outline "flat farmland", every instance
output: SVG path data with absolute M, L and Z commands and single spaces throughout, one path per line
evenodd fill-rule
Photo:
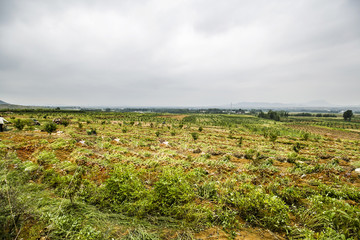
M 298 117 L 281 118 L 280 122 L 249 115 L 142 113 L 40 111 L 3 112 L 2 116 L 10 122 L 5 132 L 0 133 L 0 234 L 5 239 L 335 239 L 360 239 L 360 138 L 358 117 L 346 122 L 339 117 L 330 119 Z M 41 124 L 35 125 L 34 118 Z M 58 125 L 52 122 L 58 118 Z

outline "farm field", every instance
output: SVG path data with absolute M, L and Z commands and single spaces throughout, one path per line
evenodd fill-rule
M 189 239 L 360 239 L 360 168 L 360 121 L 356 115 L 351 122 L 345 121 L 340 117 L 324 118 L 290 116 L 276 121 L 249 115 L 143 113 L 39 111 L 25 111 L 3 112 L 1 116 L 10 121 L 5 132 L 0 132 L 0 239 Z M 43 130 L 54 119 L 60 120 L 51 134 Z M 40 125 L 33 125 L 36 118 Z

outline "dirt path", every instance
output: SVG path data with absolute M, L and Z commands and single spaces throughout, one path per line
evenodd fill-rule
M 332 138 L 337 139 L 358 140 L 360 140 L 360 134 L 352 132 L 338 130 L 315 126 L 303 125 L 290 124 L 292 125 L 286 125 L 286 126 L 291 128 L 308 132 L 321 135 Z

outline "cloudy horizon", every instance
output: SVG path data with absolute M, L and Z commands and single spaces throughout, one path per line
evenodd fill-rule
M 296 1 L 274 0 L 256 0 L 252 1 L 230 0 L 221 1 L 207 0 L 176 0 L 172 1 L 158 0 L 119 1 L 111 0 L 98 1 L 92 0 L 62 1 L 58 0 L 50 1 L 2 0 L 0 4 L 0 100 L 14 104 L 33 105 L 122 106 L 212 106 L 243 102 L 263 102 L 304 103 L 321 100 L 338 105 L 360 105 L 360 2 L 356 0 L 304 0 Z

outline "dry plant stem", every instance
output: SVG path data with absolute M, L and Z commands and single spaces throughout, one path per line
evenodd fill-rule
M 9 189 L 7 188 L 6 187 L 7 196 L 10 209 L 11 214 L 15 228 L 16 232 L 18 232 L 17 226 L 16 223 L 12 209 L 12 207 L 10 199 Z M 7 181 L 5 177 L 5 181 L 8 186 L 9 186 Z
M 63 200 L 61 202 L 57 211 L 57 215 L 59 213 L 63 203 L 66 195 L 67 193 L 67 192 L 66 190 L 63 196 Z M 78 169 L 77 168 L 73 176 L 72 177 L 70 182 L 67 188 L 68 189 L 69 189 L 71 185 L 75 175 Z M 70 232 L 71 229 L 70 228 L 66 236 L 67 237 Z M 49 234 L 51 230 L 47 233 Z
M 21 231 L 21 228 L 20 228 L 15 238 L 15 240 L 17 240 L 19 235 Z

